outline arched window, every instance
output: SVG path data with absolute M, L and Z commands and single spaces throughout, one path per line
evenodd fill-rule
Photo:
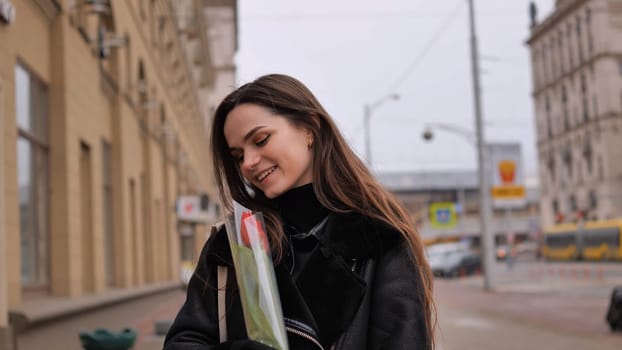
M 588 42 L 588 50 L 591 56 L 593 53 L 594 48 L 593 45 L 593 41 L 592 28 L 591 24 L 592 20 L 591 15 L 592 17 L 592 13 L 589 7 L 587 7 L 586 10 L 586 23 L 588 38 L 587 36 Z

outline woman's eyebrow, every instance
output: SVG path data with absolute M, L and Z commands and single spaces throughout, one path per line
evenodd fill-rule
M 266 127 L 265 125 L 260 125 L 250 130 L 243 138 L 243 142 L 245 142 L 254 135 L 258 131 Z M 235 147 L 231 147 L 229 148 L 230 152 L 238 150 L 240 150 L 240 148 Z
M 261 125 L 252 129 L 244 136 L 243 141 L 246 141 L 251 137 L 258 131 L 261 129 L 267 127 L 263 125 Z

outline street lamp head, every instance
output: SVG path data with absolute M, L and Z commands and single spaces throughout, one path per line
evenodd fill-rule
M 434 135 L 432 130 L 428 128 L 426 128 L 422 134 L 422 138 L 426 141 L 430 141 L 433 139 Z

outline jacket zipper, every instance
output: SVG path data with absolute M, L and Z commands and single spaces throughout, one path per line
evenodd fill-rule
M 309 340 L 319 347 L 321 350 L 325 350 L 324 349 L 317 339 L 310 335 L 301 331 L 288 326 L 285 326 L 286 331 L 288 331 Z
M 305 331 L 304 328 L 309 326 L 305 324 L 292 319 L 284 318 L 286 331 L 288 331 L 292 333 L 302 337 L 310 341 L 316 345 L 320 350 L 325 350 L 319 341 L 316 336 L 312 335 L 310 331 Z

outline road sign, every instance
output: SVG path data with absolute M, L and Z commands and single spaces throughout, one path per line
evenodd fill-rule
M 451 202 L 439 202 L 430 204 L 430 223 L 433 228 L 454 228 L 457 223 L 457 219 L 455 203 Z

